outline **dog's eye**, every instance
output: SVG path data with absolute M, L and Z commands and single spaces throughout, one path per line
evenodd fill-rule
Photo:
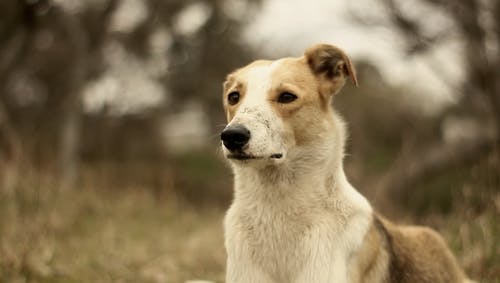
M 238 92 L 234 91 L 234 92 L 229 93 L 228 98 L 227 97 L 228 102 L 230 105 L 234 105 L 238 103 L 240 98 L 240 94 Z
M 280 103 L 287 104 L 285 103 L 290 103 L 298 98 L 297 97 L 297 96 L 291 93 L 287 92 L 284 92 L 280 94 L 277 101 Z

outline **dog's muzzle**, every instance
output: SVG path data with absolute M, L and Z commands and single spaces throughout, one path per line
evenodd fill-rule
M 224 146 L 229 152 L 229 153 L 226 157 L 230 159 L 243 160 L 251 160 L 271 158 L 272 159 L 281 159 L 284 155 L 281 153 L 276 153 L 268 155 L 254 155 L 250 153 L 245 152 L 248 146 L 251 136 L 251 132 L 244 126 L 240 124 L 234 124 L 226 127 L 222 132 L 220 136 Z

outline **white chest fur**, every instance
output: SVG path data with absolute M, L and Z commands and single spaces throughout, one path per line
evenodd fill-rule
M 236 176 L 236 192 L 235 201 L 227 213 L 225 221 L 226 247 L 228 254 L 228 261 L 226 282 L 277 282 L 348 282 L 347 266 L 351 254 L 359 247 L 371 221 L 371 209 L 368 204 L 347 182 L 342 172 L 336 177 L 335 186 L 328 188 L 324 178 L 314 178 L 310 176 L 308 180 L 298 181 L 291 185 L 262 184 L 255 176 L 241 174 Z

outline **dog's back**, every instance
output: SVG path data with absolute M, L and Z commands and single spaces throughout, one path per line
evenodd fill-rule
M 425 283 L 440 282 L 445 283 L 468 282 L 463 272 L 441 236 L 435 231 L 429 228 L 420 226 L 402 226 L 396 225 L 375 214 L 372 228 L 366 235 L 366 240 L 360 251 L 364 252 L 366 259 L 359 261 L 361 269 L 365 269 L 361 278 L 360 282 L 412 283 L 417 282 Z M 384 278 L 381 280 L 374 280 L 374 278 Z

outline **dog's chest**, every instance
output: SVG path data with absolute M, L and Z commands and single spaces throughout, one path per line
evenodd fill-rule
M 227 217 L 234 217 L 235 230 L 238 244 L 246 246 L 243 250 L 251 260 L 254 263 L 278 282 L 292 282 L 292 278 L 297 278 L 304 267 L 316 259 L 320 258 L 333 263 L 334 249 L 339 247 L 332 247 L 333 237 L 337 234 L 334 227 L 340 227 L 335 222 L 335 217 L 324 212 L 320 213 L 278 209 L 260 209 L 253 210 L 244 210 Z
M 259 215 L 262 217 L 257 217 L 247 214 L 240 215 L 241 230 L 241 234 L 248 247 L 252 261 L 268 272 L 274 277 L 280 281 L 285 282 L 290 278 L 295 277 L 295 273 L 303 266 L 303 261 L 307 256 L 307 252 L 305 248 L 310 231 L 308 225 L 303 217 L 298 218 L 288 215 L 279 213 L 268 215 Z

